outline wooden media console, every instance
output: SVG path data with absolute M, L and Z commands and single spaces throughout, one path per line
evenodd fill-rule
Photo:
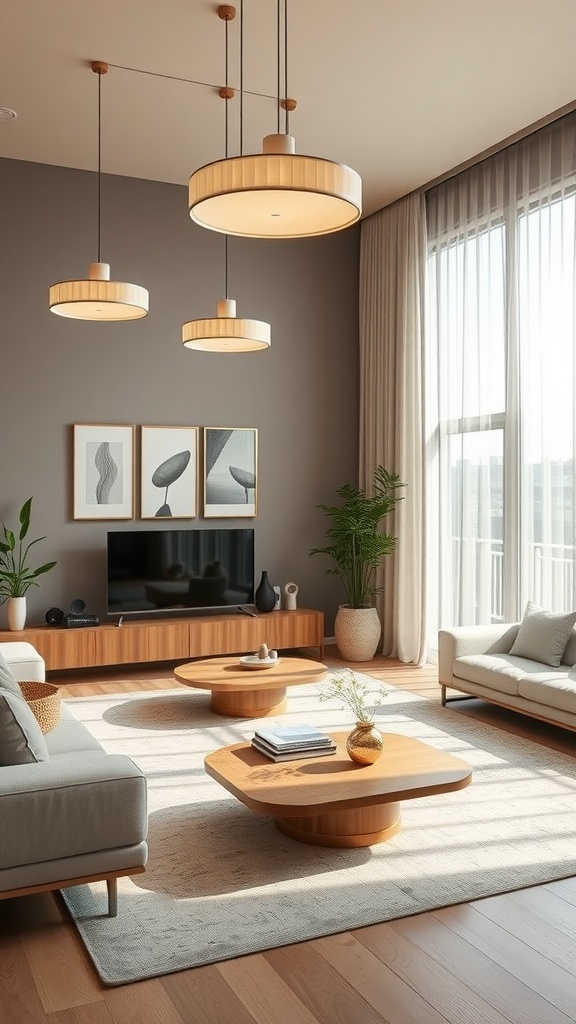
M 298 609 L 291 611 L 281 610 L 254 616 L 241 613 L 234 613 L 141 620 L 124 620 L 122 625 L 104 623 L 98 626 L 71 628 L 40 626 L 27 628 L 21 631 L 0 630 L 0 642 L 26 641 L 32 644 L 45 661 L 47 670 L 86 668 L 98 666 L 181 660 L 256 651 L 262 642 L 276 650 L 307 647 L 318 648 L 320 661 L 323 657 L 324 615 L 318 610 Z

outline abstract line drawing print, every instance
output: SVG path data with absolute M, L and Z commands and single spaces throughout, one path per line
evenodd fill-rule
M 101 505 L 122 503 L 122 479 L 119 475 L 119 464 L 121 460 L 122 448 L 121 444 L 106 441 L 99 444 L 95 442 L 88 443 L 86 447 L 87 459 L 92 460 L 98 475 L 95 487 L 87 465 L 86 478 L 87 487 L 86 500 L 87 504 L 94 503 Z
M 205 428 L 205 470 L 204 493 L 204 514 L 208 517 L 254 517 L 256 513 L 257 489 L 257 430 L 253 428 Z
M 73 519 L 133 519 L 133 469 L 134 425 L 122 425 L 75 424 L 73 430 L 73 465 L 74 469 L 73 488 Z

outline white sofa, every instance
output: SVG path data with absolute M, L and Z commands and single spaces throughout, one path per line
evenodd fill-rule
M 117 914 L 117 877 L 143 872 L 147 857 L 147 825 L 146 782 L 143 773 L 127 755 L 107 754 L 85 726 L 77 720 L 68 706 L 62 702 L 60 722 L 44 735 L 40 759 L 27 763 L 8 763 L 7 744 L 0 750 L 5 756 L 0 762 L 0 899 L 42 891 L 64 888 L 94 880 L 106 880 L 109 916 Z M 0 646 L 13 677 L 21 681 L 29 680 L 32 665 L 35 672 L 34 679 L 44 675 L 43 667 L 38 668 L 38 652 L 14 651 L 31 645 L 5 643 Z
M 558 666 L 554 666 L 510 653 L 519 631 L 520 622 L 496 625 L 458 627 L 440 630 L 438 638 L 439 656 L 439 677 L 442 705 L 465 697 L 447 697 L 446 689 L 454 689 L 464 694 L 480 698 L 552 724 L 576 731 L 576 663 L 576 629 L 572 630 Z

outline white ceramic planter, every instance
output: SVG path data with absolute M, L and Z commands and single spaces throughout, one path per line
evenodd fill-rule
M 8 598 L 7 603 L 7 611 L 8 629 L 12 631 L 20 631 L 25 628 L 27 608 L 26 603 L 26 596 L 22 597 L 16 597 Z
M 340 605 L 335 621 L 335 638 L 340 654 L 346 661 L 361 662 L 372 660 L 376 652 L 381 634 L 381 626 L 377 611 L 374 607 L 354 609 L 346 605 Z

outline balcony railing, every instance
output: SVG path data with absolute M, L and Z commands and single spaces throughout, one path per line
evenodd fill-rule
M 459 619 L 464 624 L 494 622 L 504 622 L 503 577 L 504 560 L 503 541 L 489 538 L 463 538 L 453 537 L 453 563 L 454 579 L 461 578 L 464 582 L 462 588 L 453 588 L 458 591 L 459 608 L 454 607 L 454 622 Z M 523 568 L 527 573 L 523 588 L 535 603 L 552 611 L 563 611 L 576 607 L 574 588 L 574 567 L 575 549 L 568 544 L 529 544 Z

